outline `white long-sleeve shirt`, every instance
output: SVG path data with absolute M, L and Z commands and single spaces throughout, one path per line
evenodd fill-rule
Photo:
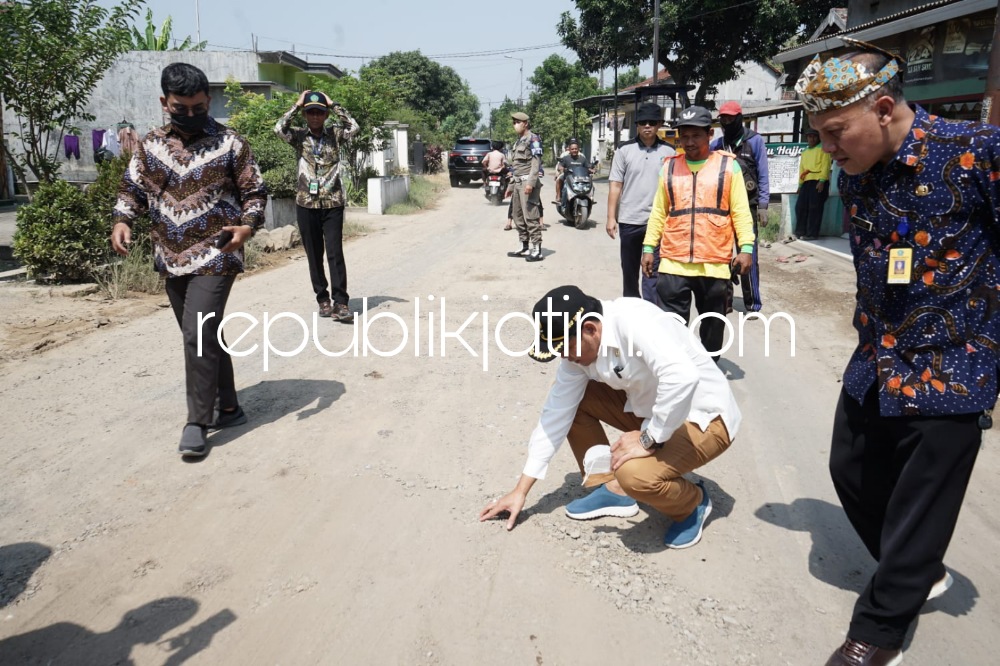
M 714 418 L 721 417 L 732 441 L 736 436 L 741 420 L 741 414 L 725 377 L 691 331 L 678 319 L 667 314 L 651 303 L 638 298 L 620 298 L 613 301 L 602 301 L 603 315 L 601 352 L 594 363 L 585 367 L 562 358 L 537 425 L 530 437 L 524 474 L 537 479 L 545 478 L 549 462 L 567 436 L 589 381 L 596 380 L 627 393 L 626 410 L 643 419 L 643 427 L 656 442 L 664 442 L 686 421 L 692 421 L 704 432 Z

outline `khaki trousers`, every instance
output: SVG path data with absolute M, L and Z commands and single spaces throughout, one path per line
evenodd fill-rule
M 523 180 L 513 184 L 512 199 L 512 219 L 521 242 L 529 242 L 534 245 L 540 245 L 542 241 L 542 232 L 539 220 L 540 216 L 540 193 L 541 183 L 536 184 L 530 195 L 525 195 L 524 190 L 525 184 Z
M 638 501 L 649 505 L 675 521 L 683 520 L 691 514 L 702 499 L 700 489 L 682 476 L 706 464 L 728 449 L 731 443 L 727 430 L 720 417 L 716 417 L 704 433 L 694 422 L 686 421 L 653 456 L 629 460 L 614 473 L 590 476 L 586 486 L 596 486 L 617 479 L 625 492 Z M 591 446 L 609 443 L 602 422 L 625 432 L 641 430 L 642 419 L 624 409 L 627 397 L 624 391 L 616 390 L 601 382 L 590 381 L 578 408 L 567 438 L 582 474 L 584 455 Z

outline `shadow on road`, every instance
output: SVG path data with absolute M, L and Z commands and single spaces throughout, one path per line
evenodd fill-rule
M 25 665 L 34 664 L 132 664 L 130 657 L 133 647 L 142 644 L 157 644 L 163 652 L 169 653 L 164 666 L 177 666 L 207 648 L 217 633 L 236 620 L 235 614 L 225 609 L 178 635 L 161 640 L 167 634 L 193 618 L 200 607 L 194 599 L 183 597 L 165 597 L 146 604 L 126 613 L 117 626 L 105 633 L 97 633 L 77 624 L 62 622 L 12 637 L 0 640 L 0 663 Z
M 788 504 L 767 503 L 754 512 L 759 519 L 785 529 L 810 533 L 812 541 L 808 564 L 811 575 L 819 580 L 838 588 L 860 594 L 874 570 L 874 563 L 847 519 L 841 507 L 822 500 L 810 498 L 799 498 Z
M 52 554 L 52 549 L 42 544 L 31 542 L 24 542 L 0 546 L 0 608 L 6 606 L 18 597 L 25 589 L 28 582 L 34 573 Z
M 874 572 L 876 564 L 855 533 L 841 507 L 818 499 L 800 498 L 789 504 L 765 504 L 754 513 L 757 517 L 776 526 L 795 531 L 808 531 L 812 537 L 812 546 L 809 556 L 809 571 L 815 578 L 836 587 L 858 594 L 864 590 Z M 939 611 L 955 617 L 967 614 L 973 609 L 979 596 L 978 590 L 969 578 L 949 567 L 954 582 L 952 587 L 940 597 L 925 604 L 920 614 Z M 904 648 L 908 649 L 920 617 L 909 629 Z
M 344 394 L 346 390 L 344 383 L 334 380 L 282 379 L 280 380 L 265 380 L 237 392 L 240 403 L 247 415 L 248 420 L 247 424 L 217 431 L 209 434 L 209 447 L 214 448 L 226 445 L 251 429 L 267 425 L 290 414 L 296 414 L 299 421 L 312 417 L 328 408 Z M 196 458 L 192 461 L 204 460 L 204 458 Z
M 718 364 L 718 368 L 721 370 L 728 380 L 734 380 L 732 381 L 742 380 L 745 376 L 744 370 L 736 363 L 724 357 L 720 357 Z

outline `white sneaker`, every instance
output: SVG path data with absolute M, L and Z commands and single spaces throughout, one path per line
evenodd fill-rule
M 943 577 L 934 584 L 928 594 L 926 601 L 930 601 L 943 595 L 952 585 L 954 581 L 952 576 L 946 571 Z

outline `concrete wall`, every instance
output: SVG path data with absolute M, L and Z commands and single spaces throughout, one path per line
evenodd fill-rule
M 258 81 L 258 55 L 252 52 L 223 52 L 133 51 L 124 54 L 114 63 L 94 90 L 86 111 L 95 116 L 95 121 L 79 123 L 81 158 L 66 158 L 61 145 L 57 154 L 64 164 L 61 174 L 64 179 L 71 180 L 93 181 L 96 177 L 96 168 L 93 158 L 92 130 L 113 128 L 124 119 L 132 123 L 140 137 L 155 127 L 164 125 L 169 119 L 164 117 L 159 100 L 161 95 L 160 78 L 163 67 L 174 62 L 186 62 L 203 69 L 211 83 L 223 84 L 228 77 L 241 81 Z M 5 110 L 4 125 L 8 132 L 17 126 L 16 116 Z M 17 152 L 20 148 L 19 141 L 8 139 L 10 147 Z
M 408 196 L 410 181 L 409 176 L 389 178 L 368 178 L 368 214 L 381 215 L 391 206 L 405 201 Z
M 265 229 L 271 230 L 285 226 L 297 224 L 295 198 L 285 198 L 275 199 L 269 196 L 265 210 Z

